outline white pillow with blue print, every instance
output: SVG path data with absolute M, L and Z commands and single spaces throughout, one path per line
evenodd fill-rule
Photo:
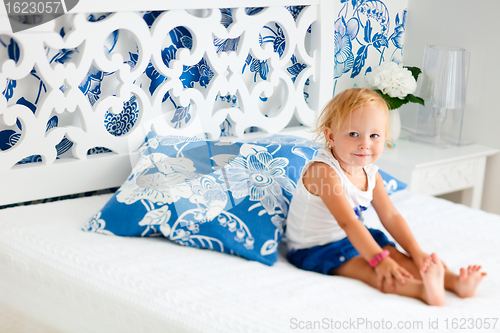
M 210 249 L 236 255 L 271 265 L 276 262 L 278 255 L 277 248 L 284 231 L 284 225 L 292 195 L 301 171 L 306 162 L 318 153 L 309 140 L 277 137 L 257 143 L 207 141 L 194 138 L 171 136 L 163 137 L 150 133 L 141 149 L 141 157 L 131 174 L 105 206 L 85 226 L 83 230 L 123 236 L 163 236 L 182 245 Z

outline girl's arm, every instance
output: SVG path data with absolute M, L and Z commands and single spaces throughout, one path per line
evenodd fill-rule
M 314 162 L 305 172 L 303 178 L 303 182 L 306 188 L 314 195 L 320 196 L 322 200 L 346 234 L 351 243 L 366 261 L 370 261 L 373 257 L 382 252 L 383 250 L 373 238 L 368 230 L 357 217 L 353 209 L 345 196 L 340 178 L 334 170 L 326 164 L 319 162 Z M 411 277 L 411 274 L 389 257 L 387 257 L 380 262 L 375 268 L 379 279 L 379 289 L 381 289 L 383 281 L 385 278 L 389 284 L 394 287 L 393 278 L 394 277 L 403 284 L 405 280 L 404 277 Z
M 379 172 L 377 173 L 376 180 L 376 184 L 373 193 L 373 197 L 372 204 L 382 223 L 387 230 L 401 246 L 413 259 L 419 269 L 422 267 L 424 261 L 428 256 L 420 248 L 409 227 L 404 219 L 396 209 L 392 203 L 383 185 L 383 180 Z

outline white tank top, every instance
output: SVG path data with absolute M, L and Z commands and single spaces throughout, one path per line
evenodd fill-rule
M 303 183 L 302 178 L 305 172 L 313 162 L 322 162 L 333 168 L 339 176 L 342 184 L 344 193 L 348 201 L 360 220 L 362 220 L 361 216 L 361 212 L 369 206 L 373 196 L 373 190 L 375 186 L 378 167 L 372 164 L 368 165 L 363 168 L 367 176 L 368 182 L 368 187 L 367 191 L 363 191 L 353 185 L 342 170 L 338 162 L 329 150 L 321 148 L 316 156 L 311 161 L 307 162 L 303 169 L 292 198 L 286 224 L 286 230 L 287 244 L 289 249 L 300 249 L 309 248 L 318 245 L 323 245 L 346 238 L 346 234 L 337 222 L 320 197 L 312 194 L 306 189 Z

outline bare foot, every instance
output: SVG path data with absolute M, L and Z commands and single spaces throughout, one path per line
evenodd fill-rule
M 473 265 L 475 266 L 470 265 L 467 269 L 463 268 L 460 269 L 460 274 L 458 277 L 456 284 L 455 291 L 458 296 L 463 298 L 470 297 L 474 296 L 476 290 L 483 277 L 487 275 L 485 272 L 481 272 L 481 266 Z
M 444 305 L 445 301 L 444 276 L 445 269 L 442 263 L 437 255 L 434 253 L 428 258 L 427 258 L 420 272 L 425 289 L 425 299 L 427 304 L 431 305 L 440 306 Z

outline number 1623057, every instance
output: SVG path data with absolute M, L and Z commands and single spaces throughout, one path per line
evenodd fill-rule
M 496 328 L 499 318 L 448 318 L 443 320 L 447 329 L 481 330 L 487 330 Z
M 6 0 L 5 5 L 8 15 L 17 14 L 33 15 L 40 14 L 64 14 L 64 11 L 60 1 L 47 2 L 45 1 L 32 1 L 28 2 L 24 1 L 10 1 Z

